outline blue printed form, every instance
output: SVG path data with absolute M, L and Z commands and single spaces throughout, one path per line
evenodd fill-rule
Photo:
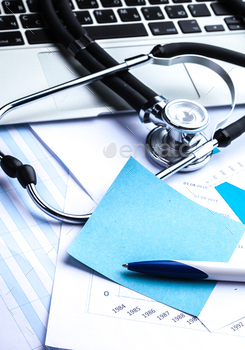
M 0 329 L 0 349 L 39 350 L 46 349 L 44 344 L 54 276 L 55 272 L 60 230 L 60 224 L 53 220 L 47 221 L 47 217 L 36 207 L 26 192 L 20 185 L 16 179 L 9 179 L 1 170 L 0 175 Z M 25 125 L 18 127 L 1 127 L 0 134 L 0 149 L 5 154 L 11 154 L 18 158 L 25 164 L 31 164 L 37 171 L 38 180 L 37 189 L 49 203 L 61 210 L 65 201 L 67 185 L 67 173 L 35 138 Z
M 214 281 L 198 281 L 165 279 L 131 272 L 122 267 L 122 264 L 135 261 L 173 259 L 228 262 L 231 256 L 245 231 L 245 226 L 207 209 L 186 198 L 149 172 L 134 159 L 130 158 L 80 233 L 68 249 L 68 253 L 84 264 L 110 279 L 141 294 L 190 314 L 198 316 L 216 284 Z

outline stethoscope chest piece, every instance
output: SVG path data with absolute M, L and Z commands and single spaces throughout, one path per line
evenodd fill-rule
M 209 116 L 206 109 L 198 103 L 191 101 L 182 99 L 172 101 L 166 104 L 161 114 L 162 123 L 148 134 L 146 141 L 147 151 L 151 158 L 166 169 L 192 153 L 195 149 L 203 144 L 208 140 L 202 132 L 209 125 Z M 207 163 L 210 157 L 209 155 L 195 162 L 184 168 L 182 171 L 190 171 L 198 169 Z

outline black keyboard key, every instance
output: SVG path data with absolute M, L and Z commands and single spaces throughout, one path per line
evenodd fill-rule
M 99 7 L 98 4 L 97 0 L 76 0 L 77 4 L 80 9 L 98 8 Z
M 159 4 L 159 5 L 163 4 L 167 4 L 170 2 L 167 0 L 149 0 L 149 3 L 153 5 Z
M 191 0 L 172 0 L 174 4 L 175 3 L 189 3 L 193 1 Z
M 112 26 L 113 25 L 93 26 L 87 26 L 86 29 L 88 32 L 91 38 L 95 40 L 102 39 L 111 39 L 118 38 L 135 37 L 148 36 L 148 34 L 143 24 L 141 23 L 136 23 L 132 24 L 120 24 Z
M 69 4 L 72 10 L 74 10 L 74 6 L 71 0 L 69 0 Z
M 244 30 L 245 28 L 245 24 L 232 24 L 228 26 L 229 29 L 234 31 L 235 30 Z
M 29 44 L 35 44 L 52 43 L 57 43 L 58 41 L 54 36 L 50 30 L 41 29 L 39 30 L 27 30 L 25 33 Z
M 96 19 L 98 23 L 110 23 L 117 22 L 117 20 L 113 11 L 111 10 L 95 10 L 94 13 Z
M 16 31 L 12 32 L 5 32 L 0 33 L 0 47 L 3 46 L 24 45 L 24 41 L 20 32 Z
M 225 23 L 228 25 L 240 24 L 244 24 L 244 21 L 242 17 L 238 16 L 231 16 L 233 17 L 228 17 L 224 19 Z
M 125 0 L 125 1 L 128 7 L 129 6 L 141 6 L 146 4 L 145 0 Z
M 9 1 L 3 1 L 2 3 L 5 13 L 22 13 L 26 12 L 25 9 L 24 5 L 22 1 L 23 0 L 13 0 Z
M 232 15 L 231 11 L 229 9 L 225 4 L 219 3 L 214 3 L 212 4 L 211 5 L 211 6 L 214 12 L 217 16 L 228 15 Z
M 196 33 L 201 32 L 201 30 L 196 20 L 185 20 L 181 21 L 178 21 L 178 23 L 180 27 L 182 32 L 185 33 Z
M 93 22 L 93 21 L 90 15 L 89 11 L 77 11 L 73 12 L 77 19 L 78 19 L 79 23 L 83 25 L 86 24 L 92 24 Z
M 224 26 L 222 25 L 208 25 L 204 27 L 207 32 L 211 32 L 224 31 Z
M 44 24 L 42 19 L 40 15 L 38 14 L 29 14 L 27 15 L 21 15 L 20 18 L 22 25 L 25 28 L 37 28 L 44 27 Z
M 141 9 L 145 19 L 148 20 L 155 20 L 164 19 L 164 16 L 159 6 L 155 6 L 153 7 L 145 7 Z
M 140 21 L 141 19 L 141 18 L 136 8 L 126 8 L 124 9 L 120 9 L 119 8 L 118 13 L 120 17 L 123 22 L 134 21 Z
M 173 22 L 151 22 L 153 23 L 149 23 L 149 26 L 151 31 L 153 35 L 163 35 L 178 34 L 178 32 Z
M 209 10 L 206 5 L 207 4 L 198 4 L 196 5 L 188 5 L 188 8 L 191 13 L 193 17 L 198 17 L 211 16 L 211 14 Z
M 183 6 L 181 5 L 176 5 L 172 6 L 165 6 L 165 9 L 170 19 L 178 18 L 183 18 L 188 17 L 188 16 Z
M 101 0 L 102 6 L 105 7 L 121 7 L 122 5 L 122 4 L 121 0 Z
M 39 2 L 40 4 L 39 0 L 27 0 L 27 4 L 30 11 L 31 12 L 38 12 L 39 10 Z
M 12 15 L 8 16 L 0 16 L 0 30 L 17 29 L 19 27 L 17 22 L 15 16 L 11 16 Z

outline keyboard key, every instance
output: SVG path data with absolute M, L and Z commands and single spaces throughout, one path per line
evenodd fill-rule
M 231 11 L 228 8 L 228 7 L 221 3 L 214 3 L 212 4 L 211 5 L 211 6 L 214 12 L 217 16 L 228 15 L 232 15 Z
M 69 0 L 69 4 L 72 10 L 74 10 L 74 6 L 71 0 Z
M 25 28 L 35 28 L 44 27 L 44 24 L 42 19 L 40 15 L 38 14 L 29 14 L 27 15 L 21 15 L 20 18 L 22 25 Z
M 188 17 L 188 16 L 183 6 L 181 5 L 178 5 L 174 6 L 165 6 L 165 9 L 169 17 L 170 18 L 172 19 L 177 18 L 181 18 Z
M 227 25 L 238 24 L 244 24 L 244 21 L 242 17 L 238 16 L 234 16 L 232 17 L 226 17 L 224 20 Z
M 228 25 L 228 27 L 229 29 L 234 31 L 235 30 L 244 30 L 245 28 L 245 24 L 230 24 L 232 25 Z
M 22 1 L 23 0 L 13 0 L 9 1 L 3 1 L 2 3 L 5 13 L 22 13 L 26 12 L 25 9 L 24 5 Z
M 17 22 L 15 16 L 11 16 L 12 15 L 8 16 L 0 16 L 0 30 L 17 29 L 19 27 Z
M 174 4 L 175 3 L 189 3 L 193 1 L 191 0 L 172 0 Z
M 52 43 L 57 43 L 58 41 L 54 36 L 50 30 L 41 29 L 39 30 L 27 30 L 25 33 L 29 44 L 35 44 Z
M 8 32 L 0 33 L 0 46 L 7 46 L 24 45 L 24 41 L 20 32 L 16 31 L 12 32 Z
M 94 13 L 96 19 L 98 23 L 106 23 L 117 22 L 117 20 L 113 11 L 111 10 L 95 10 Z
M 120 9 L 119 8 L 118 13 L 120 17 L 123 22 L 132 21 L 140 21 L 141 19 L 141 18 L 136 8 L 130 8 L 126 9 L 126 8 L 124 9 Z
M 170 2 L 167 0 L 149 0 L 149 3 L 153 5 L 156 4 L 167 4 Z
M 188 9 L 189 9 L 193 17 L 198 17 L 211 16 L 211 14 L 209 10 L 206 5 L 207 4 L 199 4 L 197 5 L 188 5 Z
M 80 9 L 98 8 L 99 7 L 97 1 L 98 0 L 76 0 L 77 4 Z
M 39 0 L 27 0 L 27 4 L 30 11 L 31 12 L 38 12 L 39 8 Z
M 224 26 L 222 25 L 208 25 L 204 27 L 207 32 L 211 32 L 224 31 Z
M 177 34 L 178 32 L 173 22 L 151 22 L 153 23 L 149 23 L 149 26 L 151 31 L 153 35 L 162 35 Z
M 105 7 L 121 7 L 122 5 L 122 4 L 121 0 L 101 0 L 102 6 Z
M 196 20 L 186 20 L 182 21 L 178 21 L 178 23 L 180 27 L 182 32 L 185 33 L 196 33 L 201 32 L 201 30 Z
M 164 16 L 159 6 L 154 6 L 156 7 L 146 7 L 141 9 L 144 16 L 146 20 L 151 20 L 164 19 Z
M 95 40 L 102 39 L 109 39 L 120 38 L 133 37 L 148 36 L 148 34 L 143 24 L 141 23 L 136 23 L 132 24 L 120 24 L 112 26 L 107 25 L 99 26 L 87 26 L 86 29 L 88 32 L 91 38 Z
M 129 6 L 138 6 L 147 4 L 145 2 L 145 0 L 125 0 L 125 1 L 128 7 Z
M 89 11 L 75 11 L 77 12 L 73 12 L 77 19 L 78 19 L 79 23 L 83 25 L 84 24 L 92 24 L 93 22 L 93 21 L 90 15 Z

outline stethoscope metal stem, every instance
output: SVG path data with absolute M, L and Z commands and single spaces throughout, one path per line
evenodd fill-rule
M 89 75 L 75 79 L 70 81 L 38 92 L 24 97 L 11 102 L 7 104 L 0 108 L 0 120 L 10 111 L 22 106 L 38 100 L 52 95 L 74 87 L 87 85 L 104 78 L 110 75 L 123 71 L 127 70 L 134 67 L 142 64 L 147 63 L 153 59 L 150 55 L 139 55 L 141 56 L 134 57 L 126 60 L 122 63 L 117 65 Z
M 38 208 L 44 212 L 44 213 L 57 220 L 60 221 L 71 224 L 83 224 L 88 220 L 91 215 L 91 213 L 80 215 L 69 214 L 62 212 L 59 211 L 53 208 L 44 201 L 37 192 L 34 184 L 28 184 L 26 188 L 27 191 L 29 195 Z
M 197 160 L 207 157 L 211 155 L 214 148 L 218 146 L 218 141 L 214 139 L 207 141 L 207 142 L 196 149 L 189 155 L 171 166 L 168 168 L 156 174 L 158 178 L 163 180 L 181 170 L 190 164 L 194 163 Z

